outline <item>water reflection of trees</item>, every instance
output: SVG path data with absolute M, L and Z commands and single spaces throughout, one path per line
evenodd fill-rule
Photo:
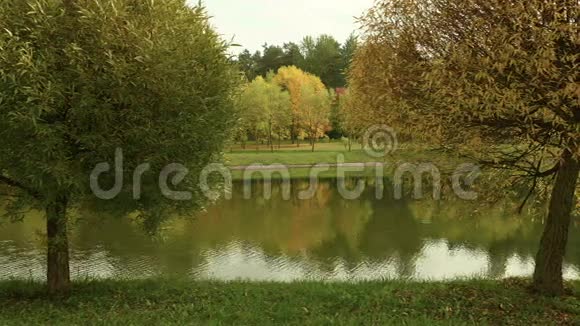
M 439 202 L 394 200 L 389 196 L 382 200 L 376 200 L 374 189 L 368 189 L 358 200 L 344 200 L 337 190 L 335 181 L 319 182 L 314 198 L 300 201 L 297 196 L 298 190 L 309 187 L 307 180 L 295 180 L 291 183 L 293 194 L 291 200 L 283 201 L 279 182 L 272 183 L 272 200 L 264 199 L 265 184 L 258 182 L 253 185 L 253 197 L 244 200 L 240 183 L 235 186 L 233 198 L 210 207 L 195 219 L 176 218 L 169 221 L 158 236 L 151 238 L 128 219 L 117 219 L 83 215 L 84 220 L 74 226 L 71 242 L 76 254 L 76 259 L 90 261 L 97 250 L 103 253 L 113 276 L 133 276 L 141 274 L 189 275 L 194 269 L 207 263 L 207 251 L 219 252 L 233 243 L 241 244 L 242 252 L 249 255 L 259 247 L 269 262 L 275 266 L 281 256 L 293 262 L 307 264 L 330 274 L 334 270 L 338 260 L 349 270 L 354 270 L 362 263 L 379 263 L 390 262 L 400 277 L 413 276 L 417 259 L 430 241 L 444 240 L 450 249 L 457 248 L 486 252 L 489 258 L 488 277 L 504 276 L 508 260 L 515 255 L 523 259 L 529 259 L 535 254 L 537 241 L 542 229 L 541 220 L 532 216 L 517 216 L 508 204 L 482 208 L 477 202 L 449 201 Z M 42 231 L 42 218 L 24 221 L 20 226 L 0 226 L 0 239 L 12 239 L 19 246 L 30 242 L 31 237 L 38 240 L 33 226 Z M 577 225 L 572 230 L 568 262 L 580 267 L 580 230 Z M 0 244 L 0 255 L 10 255 Z M 354 187 L 354 178 L 346 184 Z
M 478 202 L 451 200 L 437 203 L 433 201 L 396 201 L 389 197 L 379 201 L 374 199 L 374 189 L 369 189 L 359 200 L 347 201 L 341 198 L 333 184 L 329 183 L 318 189 L 319 193 L 324 192 L 325 204 L 315 215 L 311 203 L 297 202 L 292 203 L 300 208 L 307 207 L 309 214 L 321 218 L 330 212 L 331 220 L 326 229 L 319 233 L 319 245 L 314 241 L 303 242 L 303 249 L 308 251 L 326 270 L 333 271 L 337 256 L 346 262 L 348 267 L 353 269 L 364 261 L 373 261 L 377 262 L 390 261 L 395 264 L 398 274 L 404 278 L 413 274 L 415 261 L 428 240 L 445 240 L 450 250 L 457 248 L 487 253 L 489 260 L 488 277 L 504 276 L 508 260 L 514 256 L 523 260 L 530 259 L 535 255 L 537 242 L 542 230 L 541 220 L 533 216 L 522 216 L 515 214 L 515 208 L 509 203 L 492 206 L 479 206 Z M 579 231 L 577 227 L 573 229 L 572 242 L 569 249 L 568 262 L 580 267 L 580 257 L 577 244 Z M 293 211 L 290 218 L 299 220 L 304 217 L 298 210 Z M 284 245 L 284 241 L 277 248 L 281 249 Z M 310 230 L 304 230 L 305 235 Z M 348 211 L 349 207 L 355 209 Z

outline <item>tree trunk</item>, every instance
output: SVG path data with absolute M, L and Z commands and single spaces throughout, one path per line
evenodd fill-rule
M 574 207 L 575 192 L 577 181 L 580 171 L 580 164 L 570 151 L 566 150 L 563 155 L 560 168 L 556 177 L 550 200 L 548 216 L 536 258 L 534 276 L 534 288 L 541 293 L 549 295 L 559 295 L 563 294 L 564 290 L 562 270 L 563 266 L 563 260 L 565 255 L 571 221 L 571 213 Z
M 274 145 L 273 140 L 272 127 L 270 122 L 269 127 L 269 143 L 272 154 L 274 151 Z
M 67 200 L 65 196 L 60 196 L 46 207 L 47 233 L 48 247 L 47 258 L 47 282 L 49 294 L 54 295 L 66 295 L 69 291 L 71 286 L 70 281 L 69 252 L 67 230 L 67 219 L 66 214 L 67 204 Z
M 294 145 L 298 137 L 297 136 L 296 125 L 294 117 L 293 116 L 292 121 L 290 133 L 291 143 Z
M 280 151 L 281 147 L 281 136 L 282 138 L 281 133 L 280 131 L 278 138 L 278 148 Z

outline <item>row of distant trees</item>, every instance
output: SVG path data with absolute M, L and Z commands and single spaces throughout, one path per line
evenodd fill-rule
M 345 87 L 346 83 L 346 71 L 353 56 L 358 46 L 358 38 L 353 34 L 342 44 L 330 35 L 322 35 L 316 38 L 311 36 L 307 36 L 298 44 L 292 42 L 286 43 L 281 46 L 277 45 L 264 45 L 262 51 L 258 51 L 252 54 L 250 51 L 246 50 L 240 53 L 237 59 L 238 64 L 248 80 L 253 80 L 260 75 L 265 78 L 269 71 L 278 71 L 281 67 L 288 66 L 294 66 L 299 68 L 304 71 L 320 77 L 323 84 L 330 88 L 338 88 Z
M 317 140 L 326 137 L 330 139 L 337 139 L 341 138 L 346 141 L 346 146 L 351 149 L 353 141 L 359 139 L 364 132 L 374 121 L 367 113 L 364 104 L 357 101 L 357 97 L 352 95 L 347 88 L 327 88 L 320 77 L 304 71 L 296 66 L 284 66 L 277 70 L 268 72 L 265 77 L 257 76 L 254 80 L 243 85 L 240 94 L 236 103 L 238 123 L 234 132 L 234 139 L 245 149 L 248 141 L 254 141 L 260 144 L 267 144 L 273 152 L 275 147 L 280 147 L 283 140 L 299 145 L 301 140 L 308 140 L 313 150 Z
M 243 86 L 237 105 L 239 119 L 236 132 L 236 139 L 245 147 L 247 139 L 267 143 L 273 152 L 277 141 L 278 148 L 282 140 L 290 140 L 298 145 L 301 139 L 307 139 L 314 150 L 316 141 L 325 135 L 331 128 L 330 119 L 331 107 L 337 99 L 333 90 L 328 90 L 319 77 L 304 71 L 294 66 L 280 67 L 277 73 L 269 72 L 266 77 L 258 76 L 251 82 Z
M 293 144 L 303 139 L 308 139 L 313 148 L 317 139 L 326 136 L 335 140 L 346 136 L 350 139 L 356 136 L 363 125 L 357 120 L 353 101 L 346 101 L 347 70 L 359 44 L 358 38 L 353 34 L 342 44 L 329 35 L 322 35 L 316 38 L 307 35 L 299 44 L 289 42 L 281 46 L 264 44 L 262 51 L 258 51 L 253 54 L 246 49 L 238 55 L 236 62 L 248 83 L 243 89 L 242 95 L 238 104 L 239 122 L 235 137 L 244 147 L 247 140 L 252 140 L 268 144 L 273 151 L 276 140 L 279 145 L 282 140 L 291 140 Z

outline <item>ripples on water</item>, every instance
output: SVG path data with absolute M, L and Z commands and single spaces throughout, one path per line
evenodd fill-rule
M 478 216 L 461 213 L 470 211 L 469 203 L 399 202 L 374 199 L 371 195 L 351 202 L 341 199 L 331 181 L 319 185 L 317 196 L 307 201 L 256 198 L 244 201 L 239 193 L 232 200 L 221 202 L 195 221 L 178 219 L 167 224 L 162 238 L 150 238 L 141 233 L 140 228 L 125 220 L 110 219 L 77 223 L 71 230 L 71 271 L 74 278 L 145 278 L 155 276 L 175 276 L 199 279 L 278 281 L 311 280 L 346 281 L 388 279 L 438 280 L 469 277 L 494 278 L 532 275 L 533 258 L 542 227 L 541 223 L 521 217 L 513 217 L 508 208 L 491 207 Z M 45 274 L 45 250 L 40 236 L 44 223 L 37 215 L 20 224 L 0 224 L 0 279 L 15 278 L 43 279 Z M 579 229 L 577 225 L 571 231 L 571 242 L 565 270 L 565 278 L 580 278 Z

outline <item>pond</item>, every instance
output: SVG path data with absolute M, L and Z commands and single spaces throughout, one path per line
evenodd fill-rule
M 326 280 L 347 281 L 381 279 L 437 280 L 469 277 L 494 278 L 532 275 L 533 261 L 543 226 L 541 217 L 515 214 L 514 205 L 504 204 L 481 206 L 481 202 L 416 200 L 377 199 L 374 191 L 365 191 L 359 199 L 347 200 L 341 196 L 335 180 L 327 180 L 319 183 L 312 199 L 298 199 L 297 192 L 310 186 L 308 180 L 293 180 L 290 199 L 285 201 L 281 184 L 273 181 L 270 199 L 263 195 L 267 187 L 255 182 L 251 199 L 244 196 L 241 183 L 234 183 L 232 199 L 222 199 L 195 218 L 175 218 L 166 223 L 158 236 L 149 237 L 129 219 L 81 219 L 71 227 L 71 270 L 73 278 L 139 278 L 159 276 L 227 280 L 242 279 L 260 281 Z M 0 224 L 0 279 L 15 278 L 43 279 L 45 271 L 44 222 L 41 213 L 32 213 L 22 222 Z M 569 279 L 580 279 L 580 224 L 577 219 L 572 227 L 564 276 Z

